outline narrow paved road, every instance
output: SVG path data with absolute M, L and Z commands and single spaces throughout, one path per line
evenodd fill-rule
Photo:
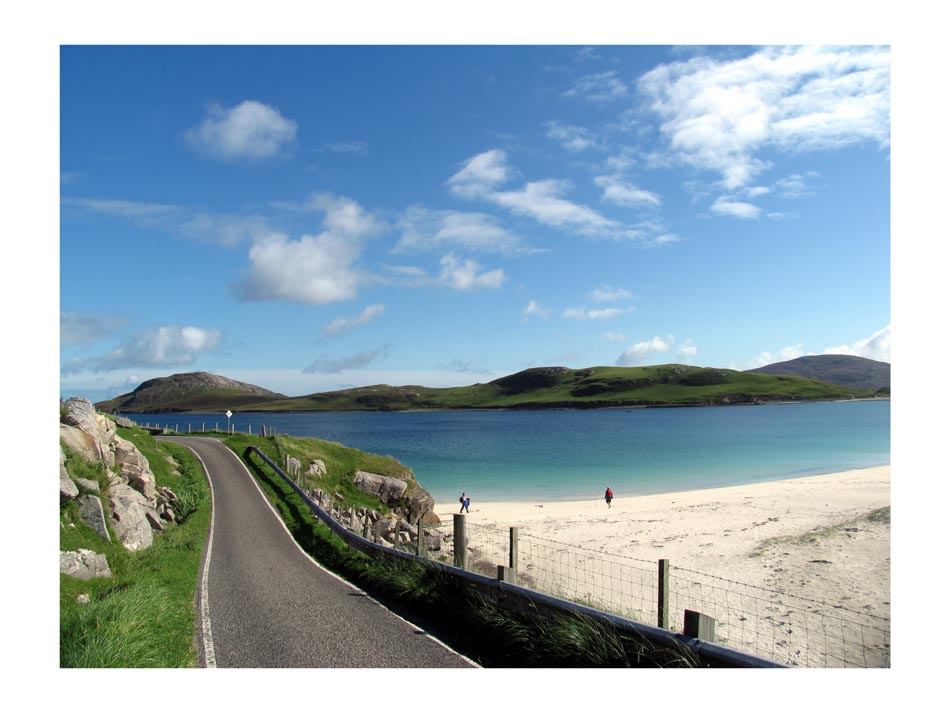
M 213 488 L 214 512 L 204 588 L 207 612 L 198 614 L 205 632 L 208 665 L 255 668 L 260 667 L 441 667 L 472 667 L 472 663 L 372 600 L 364 593 L 318 566 L 299 548 L 268 503 L 243 463 L 235 454 L 213 438 L 162 438 L 188 447 L 199 456 L 208 471 Z

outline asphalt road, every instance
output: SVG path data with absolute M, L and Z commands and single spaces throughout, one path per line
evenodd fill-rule
M 202 460 L 212 482 L 214 510 L 203 581 L 200 585 L 199 625 L 203 631 L 206 666 L 257 668 L 308 667 L 316 668 L 413 667 L 464 668 L 476 665 L 369 598 L 365 593 L 323 569 L 300 549 L 264 497 L 248 470 L 235 454 L 213 438 L 162 438 L 190 448 Z

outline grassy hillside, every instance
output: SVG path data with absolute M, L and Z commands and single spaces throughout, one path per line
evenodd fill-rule
M 105 413 L 119 412 L 134 413 L 186 412 L 193 411 L 222 412 L 230 408 L 246 410 L 258 402 L 287 398 L 283 395 L 251 384 L 204 372 L 178 374 L 149 380 L 142 383 L 132 392 L 95 404 L 98 411 Z
M 382 385 L 322 393 L 261 403 L 249 409 L 257 411 L 316 411 L 499 408 L 583 408 L 653 406 L 691 406 L 782 401 L 827 400 L 872 396 L 872 391 L 837 386 L 828 383 L 796 376 L 772 375 L 671 364 L 645 367 L 597 367 L 576 370 L 557 367 L 531 369 L 484 384 L 439 389 L 417 386 L 397 387 Z

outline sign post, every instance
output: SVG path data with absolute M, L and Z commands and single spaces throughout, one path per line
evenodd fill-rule
M 230 423 L 230 419 L 233 414 L 230 410 L 226 410 L 226 415 L 228 419 L 228 432 L 227 430 L 228 435 L 231 435 Z

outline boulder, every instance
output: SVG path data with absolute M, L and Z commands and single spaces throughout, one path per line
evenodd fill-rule
M 423 518 L 423 524 L 427 524 L 424 519 L 427 514 L 432 512 L 435 504 L 434 499 L 425 489 L 419 489 L 408 498 L 408 520 L 414 524 Z
M 80 478 L 76 477 L 74 481 L 77 485 L 87 491 L 95 493 L 100 493 L 100 486 L 98 482 L 92 480 Z
M 404 480 L 358 470 L 354 476 L 354 485 L 364 492 L 374 495 L 383 503 L 388 505 L 398 502 L 406 492 L 409 484 Z
M 67 424 L 60 424 L 60 442 L 70 450 L 86 458 L 85 460 L 94 461 L 99 459 L 99 451 L 95 441 L 94 437 L 75 427 Z
M 115 421 L 116 425 L 121 427 L 128 428 L 135 427 L 137 424 L 132 420 L 122 416 L 115 416 Z
M 325 464 L 322 460 L 317 459 L 311 461 L 305 474 L 307 476 L 315 478 L 321 478 L 327 475 L 327 468 Z
M 78 488 L 69 476 L 64 465 L 60 465 L 60 506 L 76 498 L 79 494 Z
M 154 475 L 150 469 L 148 461 L 141 453 L 134 444 L 116 435 L 115 440 L 115 466 L 119 468 L 120 473 L 129 485 L 142 494 L 152 504 L 156 503 L 157 495 Z
M 86 399 L 75 397 L 66 401 L 63 405 L 65 412 L 61 419 L 62 423 L 76 428 L 86 434 L 92 439 L 95 452 L 95 457 L 103 461 L 107 466 L 112 467 L 113 463 L 111 451 L 111 445 L 116 433 L 116 428 L 114 423 L 103 415 L 97 414 L 91 402 Z
M 100 498 L 94 495 L 81 495 L 77 500 L 80 515 L 85 523 L 99 535 L 111 543 L 111 537 L 108 530 L 102 504 Z
M 110 577 L 112 574 L 105 556 L 86 549 L 79 549 L 75 551 L 60 552 L 60 573 L 76 578 L 86 580 L 96 577 Z
M 112 511 L 113 527 L 119 540 L 127 550 L 136 551 L 149 547 L 153 541 L 153 529 L 149 521 L 148 513 L 151 509 L 147 500 L 142 494 L 123 483 L 119 482 L 109 487 L 109 501 Z

